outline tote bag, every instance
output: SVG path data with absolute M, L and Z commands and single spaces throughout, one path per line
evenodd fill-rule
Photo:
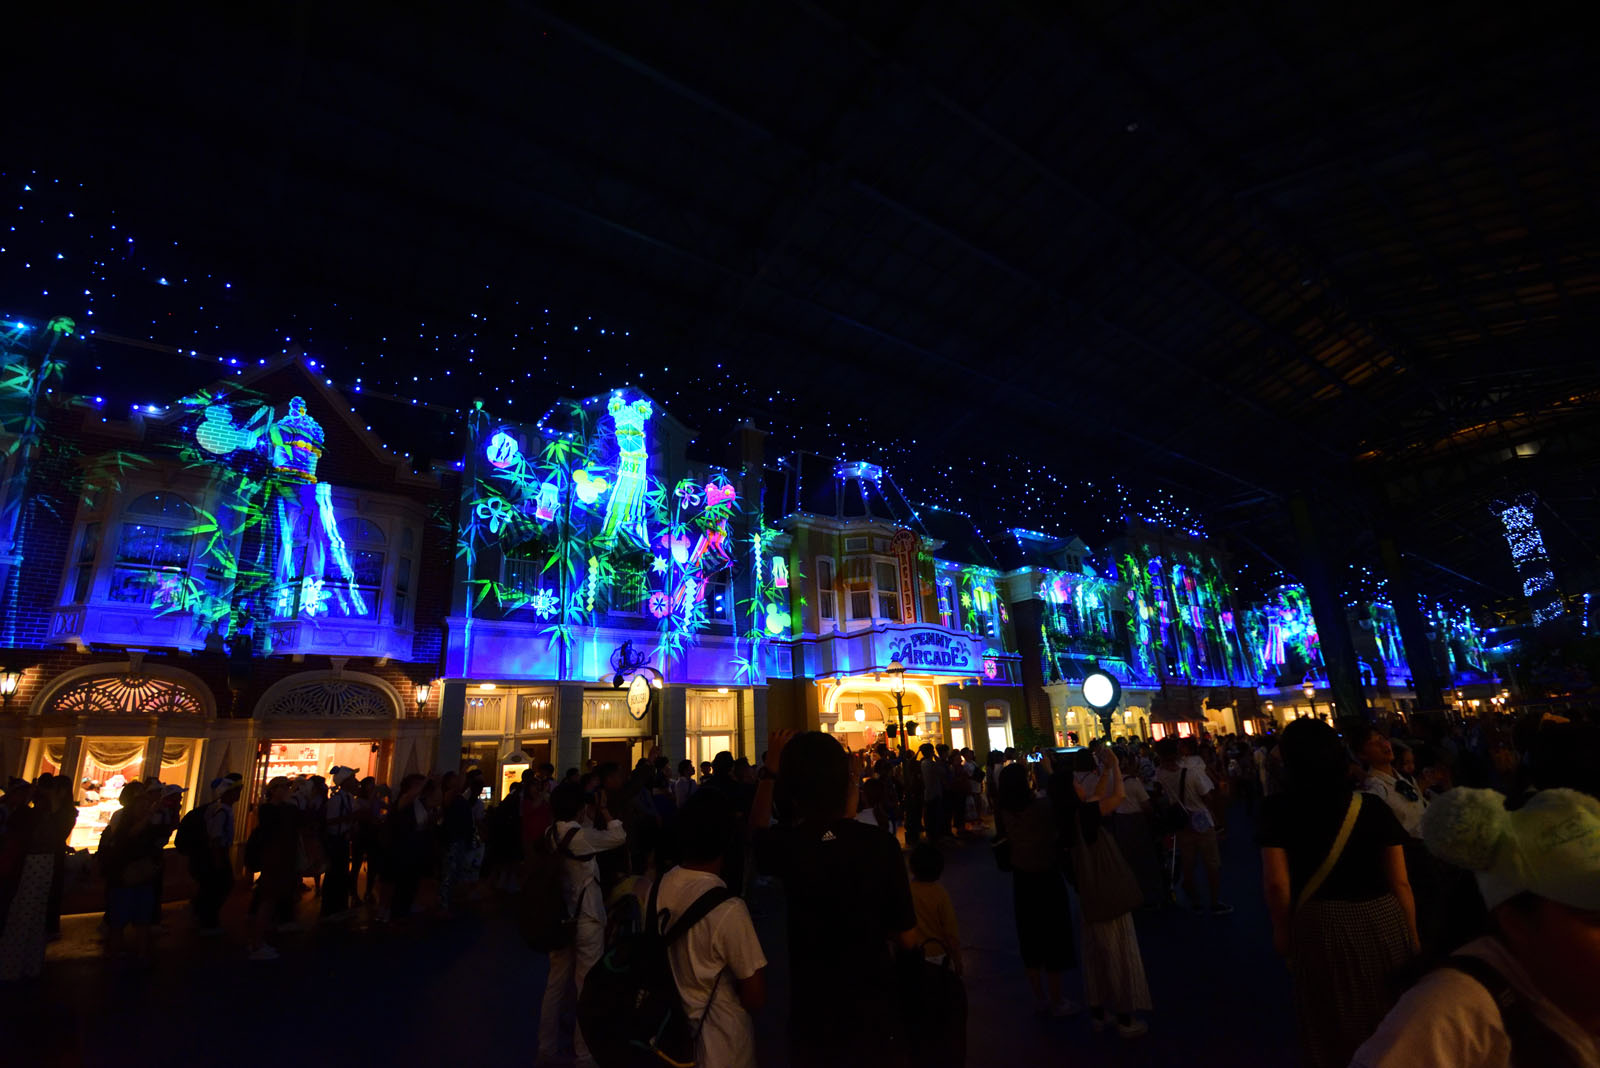
M 1096 923 L 1108 921 L 1130 912 L 1144 902 L 1144 894 L 1109 831 L 1109 826 L 1102 827 L 1091 844 L 1085 840 L 1080 817 L 1073 820 L 1076 839 L 1073 860 L 1081 909 L 1085 922 Z

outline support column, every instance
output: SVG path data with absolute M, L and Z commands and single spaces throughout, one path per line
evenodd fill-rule
M 742 712 L 740 725 L 745 754 L 753 764 L 759 764 L 761 754 L 765 748 L 768 736 L 767 721 L 768 692 L 766 687 L 754 687 L 743 690 L 741 700 Z
M 436 749 L 433 763 L 435 771 L 457 770 L 460 764 L 467 682 L 445 682 L 442 692 Z
M 690 758 L 687 743 L 687 687 L 680 684 L 669 684 L 655 694 L 659 704 L 659 720 L 663 753 L 673 761 L 674 766 L 683 759 Z
M 583 688 L 581 684 L 563 683 L 556 687 L 553 720 L 556 732 L 555 738 L 557 759 L 553 761 L 558 770 L 558 774 L 571 767 L 583 768 L 584 749 L 582 734 L 583 700 Z
M 1442 713 L 1444 709 L 1442 691 L 1446 683 L 1438 669 L 1427 633 L 1427 625 L 1420 608 L 1417 591 L 1412 582 L 1409 568 L 1403 559 L 1392 537 L 1385 534 L 1379 537 L 1378 546 L 1381 559 L 1387 574 L 1398 626 L 1404 646 L 1408 669 L 1411 673 L 1417 711 L 1425 713 Z
M 1372 710 L 1367 707 L 1349 622 L 1330 578 L 1325 550 L 1308 500 L 1302 495 L 1290 500 L 1288 505 L 1301 555 L 1299 574 L 1311 603 L 1331 692 L 1341 717 L 1373 718 Z

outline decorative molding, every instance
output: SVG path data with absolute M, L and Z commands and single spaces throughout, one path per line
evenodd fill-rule
M 376 676 L 344 670 L 342 664 L 332 670 L 297 673 L 279 681 L 268 688 L 256 704 L 255 715 L 256 719 L 277 718 L 400 719 L 403 706 L 398 693 L 388 682 Z
M 213 692 L 203 680 L 189 672 L 161 664 L 145 664 L 141 653 L 136 659 L 120 663 L 112 662 L 87 665 L 62 673 L 41 690 L 30 709 L 32 715 L 48 714 L 130 716 L 168 716 L 180 718 L 215 718 L 216 712 Z

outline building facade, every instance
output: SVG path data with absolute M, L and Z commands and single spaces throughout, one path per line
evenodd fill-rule
M 384 780 L 435 766 L 438 699 L 430 684 L 438 672 L 453 536 L 435 518 L 455 494 L 453 473 L 417 473 L 358 422 L 348 402 L 300 358 L 284 359 L 159 405 L 113 414 L 94 398 L 55 392 L 46 365 L 14 349 L 5 422 L 12 444 L 4 492 L 8 553 L 0 634 L 0 659 L 14 686 L 0 715 L 0 773 L 31 778 L 47 771 L 76 781 L 81 808 L 72 845 L 93 848 L 126 781 L 151 777 L 186 788 L 185 808 L 207 797 L 206 784 L 225 771 L 247 775 L 253 794 L 273 774 L 319 773 L 338 763 Z

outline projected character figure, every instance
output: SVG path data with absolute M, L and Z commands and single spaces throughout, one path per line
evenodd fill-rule
M 300 611 L 313 616 L 325 610 L 328 594 L 323 585 L 330 559 L 342 583 L 331 590 L 346 615 L 365 615 L 368 609 L 355 585 L 355 573 L 336 523 L 331 497 L 331 484 L 317 481 L 316 470 L 326 439 L 321 425 L 307 412 L 304 398 L 293 397 L 283 418 L 272 422 L 259 434 L 258 447 L 265 449 L 271 473 L 264 494 L 277 546 L 274 573 L 277 592 L 276 615 L 293 615 L 293 590 L 298 579 L 300 590 Z M 294 533 L 303 517 L 305 523 L 306 539 L 302 574 L 297 577 L 294 556 Z M 267 552 L 266 538 L 261 551 Z
M 607 407 L 613 420 L 619 452 L 618 464 L 602 530 L 597 540 L 603 544 L 613 543 L 620 532 L 641 546 L 647 546 L 649 541 L 646 523 L 646 503 L 648 457 L 644 425 L 653 413 L 651 402 L 642 399 L 629 403 L 619 395 L 613 395 Z

